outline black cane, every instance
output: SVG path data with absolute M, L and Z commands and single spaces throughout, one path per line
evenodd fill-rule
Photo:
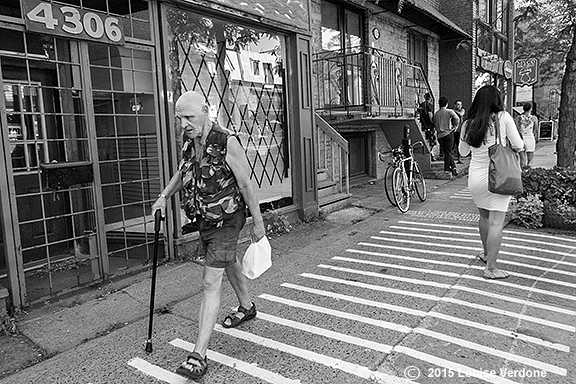
M 149 323 L 148 334 L 148 338 L 146 343 L 145 350 L 147 353 L 151 353 L 153 349 L 152 346 L 152 333 L 153 323 L 154 303 L 156 280 L 157 261 L 158 253 L 159 234 L 161 227 L 161 222 L 163 219 L 162 215 L 161 210 L 157 209 L 154 215 L 155 222 L 154 229 L 155 232 L 154 237 L 153 266 L 152 267 L 152 277 L 150 303 Z

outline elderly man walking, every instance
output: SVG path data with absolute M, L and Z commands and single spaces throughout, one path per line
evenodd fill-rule
M 164 213 L 166 208 L 166 200 L 183 188 L 184 194 L 184 210 L 189 219 L 197 221 L 200 235 L 199 244 L 200 254 L 205 256 L 203 276 L 203 297 L 199 312 L 199 330 L 194 352 L 177 368 L 176 373 L 197 381 L 206 374 L 208 367 L 206 353 L 211 335 L 220 309 L 221 289 L 224 270 L 238 299 L 239 306 L 237 311 L 227 316 L 221 325 L 226 328 L 235 327 L 256 316 L 256 309 L 248 290 L 246 277 L 241 272 L 241 265 L 236 256 L 237 244 L 239 234 L 246 221 L 246 205 L 250 211 L 253 221 L 251 236 L 253 241 L 258 241 L 266 234 L 259 206 L 259 202 L 250 179 L 250 168 L 243 149 L 239 142 L 238 138 L 208 118 L 208 106 L 203 96 L 193 91 L 187 91 L 177 101 L 175 107 L 176 116 L 180 121 L 185 140 L 182 150 L 182 159 L 179 167 L 152 207 L 152 213 L 159 209 Z
M 444 172 L 450 172 L 454 177 L 458 176 L 458 172 L 452 154 L 452 149 L 454 138 L 454 132 L 458 127 L 460 120 L 457 114 L 452 110 L 447 108 L 448 100 L 446 97 L 439 97 L 439 105 L 440 109 L 433 115 L 433 121 L 441 151 L 444 157 Z

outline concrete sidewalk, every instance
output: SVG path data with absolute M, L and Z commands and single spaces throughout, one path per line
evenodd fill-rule
M 66 299 L 59 299 L 40 307 L 36 307 L 19 316 L 17 325 L 21 335 L 16 339 L 4 336 L 0 337 L 0 355 L 0 378 L 6 377 L 15 372 L 59 354 L 147 317 L 149 309 L 150 272 L 146 272 L 122 281 L 107 282 L 107 286 L 93 289 Z M 353 207 L 331 213 L 326 219 L 297 224 L 295 231 L 270 239 L 274 250 L 281 250 L 283 262 L 289 260 L 291 254 L 328 236 L 336 236 L 357 222 L 367 219 L 374 213 L 389 210 L 398 211 L 388 203 L 381 180 L 367 180 L 351 188 Z M 156 300 L 157 310 L 200 294 L 202 269 L 199 265 L 191 262 L 169 262 L 158 269 Z M 533 167 L 553 167 L 556 163 L 555 142 L 546 141 L 538 143 Z M 455 188 L 465 188 L 467 175 L 452 180 L 426 179 L 428 192 L 433 194 L 434 190 L 442 191 L 442 187 L 447 187 L 453 182 Z

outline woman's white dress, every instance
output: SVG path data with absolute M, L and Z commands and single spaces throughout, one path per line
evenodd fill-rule
M 488 148 L 495 143 L 495 131 L 493 125 L 488 129 L 485 141 L 478 148 L 472 147 L 469 144 L 462 140 L 465 136 L 468 121 L 463 124 L 460 138 L 459 149 L 461 156 L 466 156 L 472 151 L 472 157 L 469 168 L 468 181 L 468 188 L 477 207 L 491 211 L 507 211 L 511 196 L 495 194 L 488 191 L 488 173 L 489 161 Z M 507 145 L 506 136 L 510 140 L 512 147 L 516 150 L 523 148 L 523 141 L 519 134 L 514 121 L 508 112 L 504 111 L 499 113 L 494 117 L 499 119 L 499 129 L 503 145 Z

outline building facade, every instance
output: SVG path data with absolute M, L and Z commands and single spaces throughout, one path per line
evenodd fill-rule
M 4 0 L 0 6 L 0 130 L 1 134 L 0 159 L 0 284 L 9 290 L 12 304 L 18 308 L 82 287 L 146 268 L 153 249 L 153 225 L 150 207 L 179 164 L 182 135 L 172 107 L 179 95 L 189 89 L 207 96 L 211 117 L 224 127 L 236 132 L 244 145 L 263 210 L 273 209 L 302 218 L 317 214 L 311 79 L 311 33 L 308 1 L 246 1 L 241 4 L 235 1 L 79 0 L 47 1 L 39 0 Z M 174 197 L 167 219 L 161 257 L 175 257 L 197 239 L 197 231 L 180 209 L 180 196 Z
M 418 106 L 424 99 L 424 93 L 430 93 L 436 100 L 441 89 L 440 78 L 442 55 L 440 48 L 443 41 L 457 41 L 471 39 L 470 35 L 439 11 L 439 1 L 429 0 L 405 1 L 352 0 L 348 1 L 326 0 L 312 0 L 312 27 L 314 59 L 315 111 L 341 134 L 349 142 L 350 176 L 383 178 L 387 164 L 378 160 L 377 152 L 381 147 L 386 151 L 401 144 L 405 125 L 409 125 L 412 141 L 423 140 L 418 118 Z M 420 160 L 424 168 L 430 168 L 429 156 L 423 156 Z
M 440 10 L 460 27 L 472 36 L 472 41 L 459 40 L 443 41 L 440 45 L 440 94 L 447 97 L 451 101 L 459 99 L 463 101 L 464 108 L 468 109 L 476 90 L 487 83 L 497 86 L 503 94 L 508 111 L 511 113 L 514 101 L 514 90 L 512 81 L 514 57 L 514 4 L 513 0 L 440 0 Z

